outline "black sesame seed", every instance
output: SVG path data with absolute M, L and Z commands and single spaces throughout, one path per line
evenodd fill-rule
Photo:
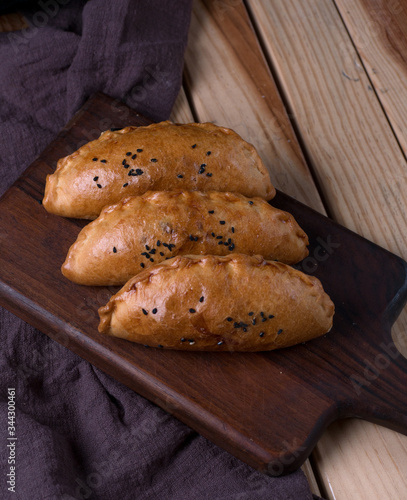
M 161 244 L 161 241 L 159 240 L 158 239 L 156 244 L 158 248 Z
M 254 312 L 252 311 L 248 313 L 249 316 L 253 316 L 254 314 Z
M 97 176 L 96 175 L 93 179 L 94 181 L 98 181 L 99 177 Z
M 185 338 L 181 338 L 180 340 L 181 342 L 185 342 L 187 340 Z
M 277 333 L 277 335 L 280 335 L 283 331 L 283 329 L 279 329 Z
M 191 308 L 189 310 L 190 313 L 194 313 L 197 311 L 195 309 Z
M 260 312 L 260 316 L 263 317 L 264 317 L 264 312 Z
M 99 188 L 102 188 L 101 184 L 97 184 L 98 189 Z
M 193 149 L 196 148 L 197 144 L 195 144 L 191 146 Z
M 170 246 L 168 244 L 164 242 L 163 245 L 163 246 L 167 248 Z
M 212 177 L 212 173 L 207 173 L 206 176 L 208 177 Z
M 241 325 L 239 324 L 241 323 L 235 322 L 234 323 L 234 328 L 240 328 Z
M 217 238 L 215 239 L 223 239 L 223 236 L 219 235 L 215 237 Z
M 99 160 L 98 159 L 98 157 L 97 159 L 96 157 L 91 160 L 94 161 L 94 162 Z
M 101 163 L 107 163 L 107 160 L 103 159 L 102 161 L 101 159 Z
M 124 168 L 126 168 L 126 169 L 130 167 L 130 165 L 126 163 L 125 165 L 124 163 Z
M 274 318 L 274 315 L 269 315 L 268 318 L 270 319 Z
M 158 161 L 156 158 L 152 158 L 150 161 L 154 163 Z
M 133 154 L 131 152 L 127 152 L 126 155 L 126 156 L 130 156 Z
M 136 173 L 137 175 L 141 175 L 145 172 L 144 171 L 138 168 L 136 169 Z
M 194 241 L 194 236 L 193 235 L 189 235 L 189 239 L 192 241 Z
M 159 253 L 161 254 L 159 255 L 164 256 L 164 253 L 162 252 Z
M 145 264 L 144 263 L 140 263 L 140 266 L 143 268 L 145 268 Z
M 233 318 L 229 317 L 228 317 L 225 319 L 229 322 L 233 321 Z
M 212 210 L 208 211 L 209 214 L 213 214 L 214 212 L 214 210 Z
M 117 253 L 117 251 L 116 247 L 113 247 L 113 253 Z
M 226 241 L 222 243 L 226 246 L 227 246 L 230 244 Z
M 208 156 L 212 155 L 211 154 L 211 151 L 207 151 L 206 154 Z
M 169 244 L 168 247 L 171 251 L 172 248 L 175 248 L 175 244 Z
M 261 331 L 263 332 L 260 332 L 259 336 L 262 337 L 265 335 L 265 332 Z
M 225 225 L 225 221 L 223 220 L 222 220 L 218 222 L 222 225 Z
M 136 159 L 137 155 L 138 154 L 134 154 L 133 156 L 132 154 L 132 158 L 133 160 Z
M 154 259 L 152 258 L 148 259 L 152 262 L 154 262 Z
M 256 323 L 256 319 L 253 319 L 252 322 L 253 327 Z
M 177 177 L 179 178 L 183 178 L 183 175 L 182 174 L 178 174 Z
M 127 163 L 126 159 L 123 159 L 122 164 L 122 165 L 126 165 Z
M 240 325 L 243 327 L 247 327 L 250 325 L 243 323 L 245 322 L 241 322 Z
M 199 240 L 199 237 L 197 236 L 195 236 L 194 240 L 195 242 Z
M 140 153 L 144 150 L 143 149 L 139 149 L 141 148 L 137 149 L 137 152 Z
M 132 176 L 134 171 L 134 169 L 130 169 L 128 173 L 128 176 Z
M 231 227 L 231 232 L 234 233 L 235 232 L 235 228 L 233 227 Z
M 215 237 L 215 233 L 213 232 L 210 234 L 214 237 Z
M 255 203 L 252 201 L 247 202 L 250 204 L 248 205 L 252 205 Z
M 122 185 L 124 186 L 122 187 L 127 187 L 128 185 L 128 183 L 126 183 Z
M 267 319 L 265 316 L 263 319 L 262 317 L 262 322 L 268 321 L 267 320 Z
M 149 256 L 148 252 L 142 252 L 141 255 L 148 256 Z
M 222 345 L 223 343 L 223 341 L 220 341 L 216 344 L 218 345 Z
M 142 307 L 142 311 L 144 315 L 148 315 L 148 312 L 143 308 Z
M 201 301 L 201 304 L 204 300 L 204 296 L 201 296 L 199 300 L 200 303 Z
M 202 164 L 198 172 L 199 174 L 203 174 L 205 170 L 205 166 L 203 165 Z
M 152 310 L 152 314 L 156 314 L 157 312 L 157 308 L 155 308 Z
M 146 250 L 149 251 L 150 249 L 151 248 L 147 245 L 145 245 Z
M 218 245 L 222 245 L 223 243 L 224 242 L 220 241 L 219 240 Z
M 155 250 L 154 248 L 150 250 L 150 254 L 154 255 L 156 252 L 156 248 Z

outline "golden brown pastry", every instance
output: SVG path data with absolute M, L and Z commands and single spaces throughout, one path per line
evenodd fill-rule
M 306 275 L 282 263 L 265 260 L 261 257 L 236 254 L 223 257 L 213 256 L 183 256 L 172 258 L 136 275 L 103 307 L 99 309 L 100 320 L 99 331 L 111 335 L 150 346 L 184 350 L 251 351 L 270 350 L 293 345 L 324 334 L 330 330 L 333 320 L 334 306 L 318 279 Z
M 43 204 L 48 212 L 67 217 L 94 219 L 99 215 L 103 207 L 117 202 L 125 196 L 140 195 L 149 190 L 172 190 L 176 189 L 208 191 L 212 190 L 238 192 L 250 197 L 257 196 L 269 200 L 275 196 L 275 190 L 270 181 L 269 174 L 254 147 L 230 129 L 219 127 L 210 123 L 177 125 L 167 121 L 145 127 L 127 127 L 118 131 L 107 131 L 101 134 L 100 138 L 85 145 L 71 155 L 59 160 L 56 171 L 47 177 Z
M 141 196 L 127 198 L 115 205 L 105 208 L 97 219 L 82 229 L 77 240 L 71 247 L 62 268 L 63 275 L 77 283 L 87 285 L 122 285 L 143 269 L 176 255 L 195 254 L 225 255 L 234 252 L 252 255 L 259 254 L 266 258 L 289 263 L 297 263 L 308 255 L 308 238 L 290 214 L 277 209 L 261 198 L 247 198 L 239 194 L 216 192 L 203 193 L 198 191 L 180 192 L 149 192 Z

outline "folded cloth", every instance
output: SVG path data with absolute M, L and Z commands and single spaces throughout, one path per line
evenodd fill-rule
M 1 498 L 36 499 L 110 499 L 167 500 L 190 499 L 311 500 L 312 496 L 302 471 L 280 478 L 268 477 L 255 471 L 205 439 L 165 412 L 3 309 L 0 309 L 0 327 L 2 339 L 0 358 L 1 388 L 0 395 L 1 433 L 1 461 L 10 472 L 9 456 L 15 452 L 15 477 L 8 476 L 7 487 L 3 478 Z M 30 27 L 20 32 L 0 34 L 0 193 L 4 192 L 34 159 L 93 92 L 102 91 L 125 102 L 155 120 L 167 119 L 181 84 L 182 67 L 191 7 L 191 0 L 154 0 L 93 0 L 87 1 L 45 0 L 38 2 L 36 9 L 26 13 Z M 9 389 L 15 389 L 16 417 L 16 451 L 6 447 L 8 432 L 6 425 Z

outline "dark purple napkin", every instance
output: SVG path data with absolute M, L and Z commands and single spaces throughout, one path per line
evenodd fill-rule
M 267 477 L 255 471 L 205 439 L 165 412 L 3 309 L 0 309 L 0 326 L 2 345 L 0 357 L 1 453 L 2 475 L 0 497 L 36 500 L 58 499 L 219 500 L 290 500 L 311 500 L 312 496 L 302 471 L 280 478 Z M 26 14 L 32 26 L 26 31 L 0 35 L 0 193 L 4 192 L 35 158 L 92 93 L 100 91 L 123 100 L 143 114 L 157 120 L 167 119 L 181 84 L 182 67 L 192 0 L 165 1 L 161 0 L 92 0 L 88 1 L 44 0 L 37 9 Z M 11 439 L 7 423 L 8 410 L 12 410 L 15 401 L 15 440 Z

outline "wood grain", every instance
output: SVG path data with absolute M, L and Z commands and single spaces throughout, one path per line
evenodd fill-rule
M 170 120 L 176 123 L 191 123 L 195 121 L 183 86 L 181 89 L 177 97 L 176 101 L 174 105 L 171 113 Z
M 335 500 L 348 498 L 367 499 L 381 499 L 404 500 L 407 490 L 407 477 L 405 473 L 405 459 L 407 452 L 407 437 L 380 426 L 363 421 L 355 420 L 344 420 L 332 423 L 324 437 L 324 446 L 318 446 L 314 454 L 320 470 L 324 475 L 322 482 L 325 491 L 320 491 L 324 498 Z M 371 448 L 366 448 L 365 442 L 371 442 Z
M 360 416 L 407 433 L 407 396 L 405 392 L 407 361 L 396 353 L 387 356 L 389 365 L 374 378 L 374 385 L 365 373 L 366 362 L 375 363 L 385 347 L 391 345 L 390 326 L 407 300 L 407 264 L 399 258 L 340 226 L 280 192 L 272 202 L 278 207 L 290 211 L 309 235 L 311 256 L 299 267 L 320 278 L 336 306 L 334 327 L 328 335 L 308 343 L 277 351 L 261 353 L 228 353 L 168 351 L 141 346 L 97 333 L 97 310 L 117 288 L 81 287 L 63 278 L 60 267 L 69 246 L 86 222 L 60 218 L 47 213 L 38 201 L 42 198 L 46 174 L 54 169 L 58 158 L 82 141 L 90 129 L 95 132 L 108 122 L 113 126 L 121 126 L 114 101 L 102 95 L 90 100 L 59 136 L 0 200 L 1 253 L 0 258 L 0 303 L 115 378 L 161 406 L 214 442 L 260 470 L 272 475 L 287 473 L 301 465 L 328 424 L 339 417 Z M 130 110 L 122 108 L 125 124 L 146 124 L 146 120 Z M 371 270 L 378 267 L 384 271 L 386 279 Z M 360 257 L 349 261 L 349 253 Z
M 17 31 L 28 28 L 28 25 L 24 18 L 21 14 L 17 13 L 13 13 L 0 16 L 0 32 L 10 32 Z
M 406 235 L 405 160 L 367 77 L 353 45 L 332 2 L 319 1 L 257 2 L 248 1 L 249 5 L 265 47 L 276 68 L 287 98 L 295 114 L 296 122 L 322 190 L 336 219 L 369 238 L 402 255 L 406 252 Z M 331 484 L 334 492 L 330 498 L 342 499 L 354 497 L 356 491 L 360 498 L 373 498 L 351 480 L 356 461 L 351 459 L 358 447 L 363 447 L 367 455 L 376 457 L 375 469 L 380 469 L 389 482 L 393 480 L 394 465 L 391 460 L 381 463 L 381 457 L 402 454 L 398 483 L 403 485 L 402 475 L 407 476 L 407 457 L 394 440 L 390 455 L 386 449 L 366 438 L 355 424 L 353 436 L 342 457 L 340 469 L 333 459 L 338 443 L 333 451 L 329 431 L 324 436 L 317 448 L 317 452 L 330 458 L 322 463 L 319 472 L 323 484 Z M 399 349 L 407 354 L 407 314 L 403 312 L 393 330 Z M 362 460 L 359 464 L 360 475 L 369 473 Z M 400 110 L 405 116 L 405 104 Z M 343 483 L 345 474 L 348 480 Z M 344 492 L 342 497 L 338 491 Z
M 322 211 L 323 207 L 293 132 L 291 125 L 275 84 L 271 77 L 242 1 L 233 1 L 197 0 L 194 5 L 185 60 L 185 79 L 198 122 L 209 121 L 235 129 L 245 140 L 254 144 L 269 170 L 274 185 L 288 194 L 316 209 Z
M 407 91 L 406 81 L 407 77 L 407 2 L 403 0 L 335 0 L 336 5 L 342 17 L 354 43 L 375 91 L 384 109 L 397 138 L 403 149 L 407 155 L 407 117 L 406 113 Z

